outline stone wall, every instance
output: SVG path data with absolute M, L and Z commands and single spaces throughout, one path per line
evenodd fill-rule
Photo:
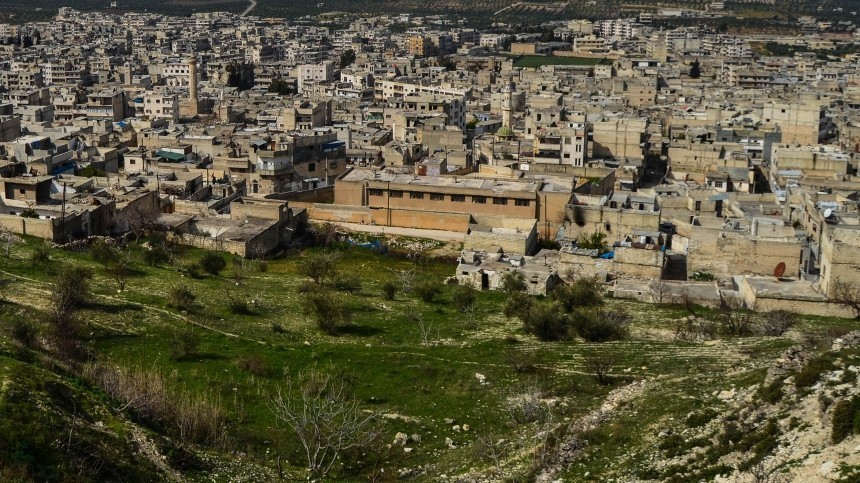
M 0 227 L 7 229 L 12 232 L 17 234 L 33 236 L 53 241 L 59 241 L 58 237 L 60 230 L 58 228 L 59 222 L 55 219 L 46 219 L 26 218 L 15 215 L 0 215 Z
M 734 275 L 757 275 L 770 276 L 779 263 L 786 263 L 785 276 L 796 276 L 799 272 L 801 249 L 800 243 L 794 240 L 752 238 L 744 234 L 723 233 L 722 231 L 698 227 L 694 227 L 690 238 L 687 259 L 688 278 L 695 272 L 708 272 L 721 279 L 726 279 Z
M 628 247 L 616 247 L 613 268 L 614 273 L 619 277 L 650 278 L 662 278 L 665 265 L 665 257 L 663 251 Z

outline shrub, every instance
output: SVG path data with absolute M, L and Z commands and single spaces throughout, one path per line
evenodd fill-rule
M 272 323 L 272 328 L 273 332 L 280 334 L 286 333 L 286 329 L 285 328 L 282 324 L 275 322 Z
M 238 369 L 258 377 L 265 377 L 271 374 L 272 371 L 270 366 L 261 356 L 254 354 L 239 357 L 236 362 L 236 366 Z
M 568 325 L 568 316 L 561 311 L 556 304 L 535 304 L 524 316 L 523 321 L 524 331 L 533 335 L 544 341 L 551 341 L 568 339 L 570 335 Z
M 715 276 L 709 272 L 703 271 L 697 271 L 692 274 L 691 278 L 695 281 L 715 281 Z
M 227 307 L 230 313 L 236 315 L 252 315 L 253 312 L 246 298 L 240 294 L 238 295 L 231 293 L 229 289 L 224 293 L 228 303 Z
M 624 312 L 620 310 L 606 309 L 591 307 L 576 310 L 571 317 L 571 321 L 572 329 L 581 337 L 590 342 L 602 342 L 614 340 L 621 340 L 627 338 L 629 334 L 629 329 L 630 317 Z
M 710 408 L 707 408 L 700 411 L 694 412 L 687 416 L 686 423 L 687 427 L 692 428 L 697 428 L 703 426 L 715 418 L 718 414 L 715 410 Z
M 524 292 L 527 290 L 527 285 L 523 273 L 519 271 L 509 271 L 502 276 L 500 285 L 499 287 L 502 292 L 509 294 Z
M 183 284 L 181 284 L 171 288 L 168 292 L 168 304 L 175 309 L 187 311 L 191 311 L 196 301 L 196 295 L 191 291 L 189 287 Z
M 227 264 L 223 257 L 219 254 L 214 252 L 207 252 L 200 260 L 199 265 L 203 270 L 211 275 L 216 276 L 223 270 L 225 269 Z
M 87 268 L 75 266 L 67 266 L 57 274 L 51 290 L 49 313 L 49 321 L 52 327 L 59 349 L 63 352 L 68 352 L 76 348 L 74 341 L 77 337 L 80 330 L 80 322 L 77 316 L 77 311 L 89 300 L 89 281 L 93 274 Z
M 37 340 L 38 330 L 36 326 L 32 321 L 20 317 L 14 319 L 12 326 L 12 337 L 21 344 L 26 347 L 31 347 L 35 346 Z
M 398 287 L 394 282 L 388 281 L 383 284 L 382 287 L 383 297 L 387 300 L 394 300 Z
M 340 258 L 339 253 L 332 251 L 313 251 L 304 255 L 300 260 L 299 270 L 301 274 L 311 278 L 316 284 L 324 284 L 327 279 L 333 278 L 337 271 L 337 264 Z
M 833 361 L 829 358 L 825 356 L 821 356 L 811 360 L 805 365 L 801 369 L 795 376 L 795 384 L 797 388 L 811 387 L 817 383 L 822 373 L 823 373 L 834 368 Z
M 469 311 L 474 305 L 477 297 L 475 288 L 467 284 L 465 285 L 458 285 L 455 289 L 453 296 L 453 304 L 458 311 L 463 312 Z
M 313 292 L 317 290 L 318 286 L 313 282 L 307 281 L 303 281 L 298 284 L 297 289 L 298 294 L 304 294 Z
M 353 294 L 360 292 L 362 287 L 362 280 L 356 275 L 338 274 L 334 280 L 334 287 L 336 290 Z
M 838 402 L 833 409 L 832 418 L 832 427 L 831 440 L 832 444 L 838 444 L 851 435 L 860 433 L 860 396 L 855 396 L 851 399 L 844 399 Z
M 775 310 L 764 314 L 762 322 L 762 332 L 768 336 L 781 336 L 798 323 L 799 318 L 797 314 L 783 310 Z
M 176 333 L 170 350 L 170 358 L 175 361 L 179 361 L 187 359 L 199 353 L 200 337 L 193 328 L 190 326 Z
M 774 404 L 780 401 L 783 396 L 783 381 L 778 379 L 769 384 L 760 386 L 758 391 L 758 395 L 761 399 L 761 400 L 770 404 Z
M 553 299 L 560 303 L 563 310 L 569 313 L 578 308 L 599 306 L 603 304 L 603 299 L 599 282 L 594 278 L 579 278 L 569 285 L 562 285 L 558 286 L 553 290 L 552 295 Z
M 144 262 L 149 265 L 156 267 L 162 264 L 167 263 L 172 259 L 169 251 L 164 245 L 156 245 L 147 250 L 144 251 L 143 256 Z
M 33 252 L 31 253 L 30 260 L 32 266 L 43 266 L 48 264 L 51 260 L 50 254 L 50 250 L 45 244 L 40 244 L 35 246 Z
M 200 265 L 191 263 L 193 264 L 187 264 L 184 268 L 185 273 L 192 278 L 197 279 L 201 277 Z
M 97 239 L 89 248 L 88 252 L 93 260 L 107 268 L 109 265 L 117 255 L 116 250 L 108 242 L 103 239 Z
M 536 304 L 535 300 L 531 297 L 521 292 L 512 292 L 509 296 L 504 305 L 503 312 L 506 317 L 517 317 L 524 321 Z
M 312 315 L 320 329 L 329 334 L 336 334 L 338 330 L 339 326 L 347 324 L 351 321 L 351 314 L 346 305 L 338 298 L 326 291 L 319 291 L 305 293 L 304 303 L 306 312 Z
M 441 288 L 438 282 L 431 280 L 425 280 L 415 285 L 413 290 L 419 297 L 423 301 L 427 303 L 432 303 L 441 292 Z

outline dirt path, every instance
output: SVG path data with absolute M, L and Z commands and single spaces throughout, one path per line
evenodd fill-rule
M 240 15 L 240 16 L 245 17 L 249 15 L 257 6 L 257 1 L 255 0 L 250 0 L 250 4 Z

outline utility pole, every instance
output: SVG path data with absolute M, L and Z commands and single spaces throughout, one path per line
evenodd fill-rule
M 62 227 L 61 242 L 65 242 L 66 234 L 66 222 L 65 218 L 66 208 L 66 190 L 67 182 L 63 181 L 62 184 L 63 188 L 62 193 L 61 221 Z

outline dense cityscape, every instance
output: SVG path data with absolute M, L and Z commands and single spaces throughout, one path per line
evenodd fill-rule
M 12 335 L 0 339 L 6 377 L 21 363 L 87 380 L 126 428 L 114 436 L 130 445 L 129 468 L 119 455 L 85 462 L 69 442 L 0 444 L 0 479 L 11 481 L 264 481 L 295 477 L 344 481 L 852 481 L 860 475 L 860 364 L 860 32 L 854 12 L 838 10 L 835 21 L 800 14 L 787 32 L 738 32 L 724 2 L 623 11 L 613 19 L 563 18 L 564 5 L 538 4 L 559 19 L 533 24 L 494 22 L 478 27 L 453 15 L 331 13 L 297 19 L 259 17 L 253 1 L 243 13 L 198 12 L 182 17 L 143 12 L 81 11 L 62 6 L 53 21 L 0 24 L 0 244 L 5 250 L 2 321 Z M 211 390 L 223 408 L 208 400 L 182 410 L 218 415 L 218 429 L 178 422 L 180 409 L 154 409 L 150 393 L 122 385 L 133 363 L 163 362 L 159 385 L 177 387 L 165 400 L 199 392 L 222 349 L 228 362 Z M 375 396 L 359 365 L 350 384 L 315 366 L 353 357 L 373 366 L 375 346 L 390 346 L 378 367 L 422 367 L 428 378 L 400 375 L 399 384 L 431 384 L 422 401 Z M 651 415 L 655 389 L 691 401 L 648 421 L 624 422 L 630 407 Z M 475 365 L 456 376 L 402 357 L 409 337 L 424 357 Z M 426 409 L 447 379 L 453 390 L 450 408 L 475 398 L 465 417 Z M 261 355 L 235 355 L 230 337 L 272 348 Z M 302 406 L 341 425 L 312 433 Z M 62 471 L 53 474 L 31 460 L 50 447 Z M 104 308 L 121 300 L 141 313 L 130 319 Z M 31 432 L 0 423 L 0 441 Z M 74 434 L 78 416 L 55 421 L 59 432 Z M 233 392 L 257 392 L 245 408 Z M 63 293 L 63 281 L 93 293 Z M 10 390 L 0 389 L 0 402 L 12 410 Z M 154 337 L 156 346 L 131 342 L 133 337 Z M 406 324 L 415 335 L 402 335 L 391 325 Z M 482 416 L 497 430 L 477 431 Z M 689 383 L 701 370 L 714 379 Z

